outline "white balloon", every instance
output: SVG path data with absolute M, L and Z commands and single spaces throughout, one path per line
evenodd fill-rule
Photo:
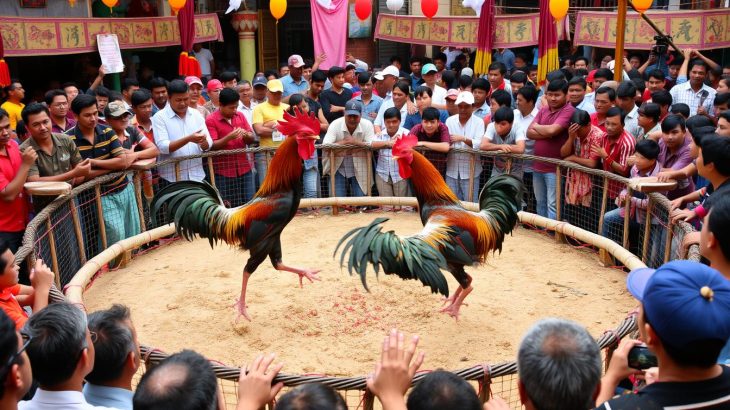
M 404 1 L 402 0 L 387 0 L 386 3 L 387 8 L 391 11 L 395 12 L 402 8 L 403 6 Z
M 462 3 L 463 7 L 472 9 L 476 12 L 477 16 L 480 16 L 481 9 L 484 2 L 484 0 L 462 0 Z

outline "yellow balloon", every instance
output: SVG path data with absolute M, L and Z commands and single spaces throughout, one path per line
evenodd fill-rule
M 118 2 L 118 0 L 102 0 L 102 1 L 107 7 L 111 8 L 116 6 Z
M 283 17 L 286 12 L 287 6 L 287 0 L 270 0 L 270 11 L 272 15 L 277 21 Z
M 175 11 L 182 9 L 185 5 L 186 4 L 186 0 L 168 0 L 171 9 Z
M 653 0 L 634 0 L 633 3 L 634 7 L 639 13 L 643 13 L 650 8 L 653 2 Z
M 564 18 L 567 14 L 569 6 L 569 0 L 550 0 L 549 5 L 549 10 L 551 14 L 555 20 L 560 20 Z

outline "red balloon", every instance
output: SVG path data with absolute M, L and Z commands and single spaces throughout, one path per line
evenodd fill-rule
M 438 0 L 422 0 L 421 4 L 421 8 L 424 15 L 425 16 L 430 19 L 434 17 L 438 10 Z
M 372 4 L 370 0 L 356 0 L 355 5 L 355 12 L 358 18 L 363 21 L 367 19 L 370 15 L 372 11 Z

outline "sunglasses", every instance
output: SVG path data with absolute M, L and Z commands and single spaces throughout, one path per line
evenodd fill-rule
M 16 353 L 10 356 L 8 360 L 2 368 L 0 368 L 0 375 L 3 375 L 0 379 L 4 379 L 5 375 L 20 356 L 28 347 L 33 338 L 30 334 L 21 331 L 21 337 L 23 341 L 23 345 L 21 347 Z

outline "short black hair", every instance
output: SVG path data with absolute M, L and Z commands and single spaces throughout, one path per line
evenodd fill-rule
M 665 90 L 659 90 L 651 93 L 652 102 L 659 104 L 661 106 L 671 106 L 673 101 L 671 94 Z
M 210 364 L 202 355 L 190 350 L 184 350 L 170 356 L 146 372 L 142 377 L 133 396 L 133 406 L 135 410 L 215 410 L 217 406 L 217 379 Z M 176 380 L 170 382 L 169 377 L 174 374 Z
M 723 176 L 730 176 L 730 138 L 725 137 L 721 137 L 715 134 L 703 136 L 701 144 L 704 165 L 714 164 L 716 170 Z
M 580 126 L 586 126 L 591 124 L 590 114 L 586 111 L 580 109 L 576 109 L 572 115 L 570 121 L 571 124 L 576 124 Z
M 321 70 L 317 70 L 312 72 L 311 78 L 311 82 L 326 82 L 327 80 L 327 74 Z
M 299 93 L 295 93 L 290 96 L 289 103 L 288 102 L 289 108 L 286 110 L 292 115 L 296 115 L 296 111 L 299 104 L 303 101 L 304 101 L 304 95 L 303 95 Z
M 183 94 L 188 92 L 189 88 L 187 84 L 182 80 L 177 79 L 170 82 L 167 88 L 168 94 L 170 98 L 175 94 Z
M 675 114 L 668 114 L 664 119 L 661 124 L 661 129 L 663 133 L 667 134 L 674 129 L 679 126 L 683 132 L 686 130 L 686 126 L 685 119 L 679 115 Z
M 490 91 L 491 87 L 489 81 L 484 78 L 476 78 L 478 79 L 474 79 L 471 85 L 472 90 L 476 89 L 480 89 L 488 93 Z
M 402 61 L 400 57 L 395 55 L 393 57 L 392 55 L 389 59 L 390 64 L 397 63 L 402 64 Z
M 660 152 L 660 148 L 657 142 L 651 139 L 642 139 L 636 143 L 635 147 L 635 151 L 640 154 L 647 159 L 652 160 L 656 160 L 658 157 Z
M 522 71 L 515 71 L 510 77 L 510 81 L 511 83 L 515 83 L 526 84 L 528 80 L 527 74 Z
M 391 108 L 386 109 L 383 115 L 384 120 L 392 119 L 393 118 L 397 118 L 400 122 L 401 118 L 401 111 L 394 107 L 389 107 Z M 433 107 L 429 107 L 427 108 L 431 108 Z
M 0 309 L 0 363 L 4 365 L 8 364 L 8 362 L 18 351 L 18 340 L 14 321 L 6 314 L 4 310 Z M 4 379 L 0 381 L 0 398 L 3 398 L 5 391 L 4 393 L 5 382 L 9 373 L 9 367 L 16 363 L 22 363 L 23 358 L 17 357 L 14 362 L 3 368 Z M 2 245 L 0 245 L 0 254 L 4 253 L 7 248 L 7 242 L 1 240 L 0 244 L 5 243 L 6 245 L 6 249 L 2 251 Z M 4 270 L 3 266 L 0 271 Z
M 687 67 L 688 72 L 691 72 L 694 66 L 700 66 L 704 67 L 706 72 L 709 70 L 707 63 L 706 63 L 702 60 L 698 58 L 697 59 L 691 60 L 688 65 L 688 69 Z
M 488 67 L 488 71 L 498 70 L 503 77 L 507 71 L 506 65 L 501 62 L 497 61 L 496 62 L 492 62 Z
M 547 92 L 562 92 L 563 94 L 567 94 L 568 87 L 568 83 L 566 80 L 562 79 L 558 79 L 549 82 L 547 88 Z
M 690 108 L 687 104 L 683 103 L 676 103 L 671 106 L 669 111 L 673 114 L 677 114 L 682 116 L 686 119 L 690 117 Z
M 467 75 L 461 75 L 459 78 L 459 86 L 462 88 L 472 87 L 471 86 L 473 82 L 474 81 L 472 77 Z
M 722 112 L 718 114 L 718 119 L 721 118 L 725 119 L 726 121 L 730 122 L 730 109 L 728 110 L 722 111 Z
M 441 74 L 441 79 L 447 89 L 455 88 L 459 87 L 456 84 L 456 74 L 453 70 L 445 69 Z
M 606 114 L 606 117 L 613 117 L 617 116 L 620 118 L 621 124 L 625 124 L 625 117 L 626 113 L 618 107 L 610 107 Z
M 88 324 L 89 330 L 97 335 L 94 345 L 95 353 L 95 362 L 93 370 L 86 376 L 86 380 L 95 384 L 102 384 L 116 380 L 121 376 L 130 351 L 137 355 L 132 329 L 126 322 L 131 321 L 130 309 L 120 304 L 114 304 L 111 308 L 91 313 L 88 317 Z
M 609 80 L 613 79 L 614 75 L 612 71 L 610 69 L 606 68 L 600 68 L 595 71 L 594 75 L 594 79 L 599 78 L 603 78 L 607 80 Z
M 372 76 L 369 72 L 363 72 L 358 75 L 358 83 L 359 85 L 363 85 L 369 82 Z
M 434 107 L 428 107 L 424 109 L 422 116 L 422 120 L 429 121 L 435 120 L 439 120 L 440 118 L 440 114 L 439 110 Z
M 219 95 L 219 104 L 222 106 L 228 105 L 233 103 L 237 103 L 239 101 L 240 97 L 237 91 L 231 88 L 224 87 L 221 91 Z
M 708 126 L 715 127 L 713 120 L 706 116 L 702 115 L 696 115 L 687 119 L 685 122 L 687 130 L 691 133 L 697 128 L 704 127 Z
M 340 74 L 344 74 L 345 71 L 344 68 L 337 66 L 332 66 L 328 71 L 327 76 L 330 78 L 332 78 Z
M 658 69 L 654 69 L 650 71 L 649 71 L 647 75 L 647 79 L 652 78 L 653 78 L 664 81 L 666 78 L 666 76 L 662 70 Z
M 510 124 L 514 122 L 514 112 L 510 107 L 506 106 L 502 106 L 493 114 L 492 118 L 495 123 L 505 121 L 509 122 Z
M 587 67 L 589 64 L 589 59 L 584 56 L 576 56 L 574 59 L 574 64 L 578 62 L 579 61 L 585 61 Z
M 0 119 L 8 117 L 9 119 L 9 115 L 7 111 L 1 108 L 0 109 Z M 16 125 L 16 132 L 17 130 L 17 123 Z M 2 270 L 3 269 L 0 269 L 0 273 Z
M 633 100 L 636 96 L 637 91 L 636 87 L 633 82 L 629 81 L 622 81 L 618 86 L 616 92 L 616 96 L 619 98 L 630 98 Z
M 162 87 L 167 88 L 168 84 L 167 82 L 164 78 L 160 77 L 156 77 L 152 79 L 151 78 L 149 85 L 150 86 L 150 90 L 154 90 L 156 88 L 160 88 Z
M 714 236 L 718 243 L 721 251 L 725 259 L 730 260 L 730 196 L 726 195 L 719 195 L 715 198 L 713 198 L 712 205 L 707 223 L 709 230 Z M 0 359 L 2 356 L 0 353 Z
M 24 107 L 21 113 L 21 117 L 24 123 L 27 124 L 29 123 L 29 116 L 34 115 L 44 112 L 50 117 L 50 113 L 48 107 L 40 103 L 32 102 Z M 94 98 L 94 104 L 97 102 Z M 79 94 L 80 97 L 83 94 Z
M 616 98 L 616 93 L 614 89 L 606 86 L 607 87 L 599 87 L 595 92 L 596 95 L 601 94 L 607 94 L 608 97 L 611 102 L 614 102 Z
M 639 109 L 639 114 L 640 114 L 652 119 L 655 123 L 659 122 L 661 114 L 661 109 L 659 105 L 655 103 L 644 103 Z
M 131 87 L 139 87 L 140 85 L 139 81 L 135 79 L 131 78 L 125 78 L 123 82 L 122 89 L 123 90 L 127 90 Z
M 148 101 L 153 98 L 152 97 L 151 93 L 148 89 L 141 88 L 132 93 L 131 102 L 132 107 L 135 107 Z
M 108 102 L 118 101 L 122 101 L 123 99 L 123 95 L 120 93 L 114 90 L 110 90 L 108 100 Z
M 531 101 L 534 104 L 536 104 L 538 97 L 538 92 L 536 88 L 534 86 L 530 85 L 526 85 L 519 89 L 517 92 L 518 95 L 522 95 L 527 101 Z
M 638 77 L 633 77 L 635 78 L 631 78 L 631 80 L 635 86 L 639 94 L 643 95 L 646 89 L 646 83 L 642 78 Z
M 274 76 L 277 80 L 279 77 L 278 72 L 275 70 L 273 70 L 269 69 L 271 70 L 266 70 L 264 73 L 264 77 L 269 78 L 267 77 Z M 222 82 L 224 81 L 222 80 L 221 80 Z
M 236 72 L 230 71 L 225 71 L 220 74 L 219 79 L 222 83 L 228 82 L 230 81 L 237 80 L 238 76 Z
M 493 91 L 489 98 L 490 100 L 494 100 L 499 106 L 505 106 L 510 107 L 512 103 L 512 98 L 510 94 L 506 90 L 498 89 Z
M 730 103 L 730 92 L 726 92 L 724 93 L 717 93 L 713 102 L 713 106 L 716 106 Z
M 436 60 L 440 60 L 445 62 L 447 61 L 447 57 L 445 53 L 441 52 L 439 52 L 434 54 L 433 58 L 434 62 Z
M 411 56 L 409 60 L 409 63 L 412 63 L 417 62 L 422 64 L 423 62 L 422 58 L 417 56 Z
M 407 405 L 407 410 L 437 410 L 448 409 L 471 410 L 480 410 L 482 406 L 474 388 L 466 381 L 452 373 L 442 370 L 437 370 L 428 374 L 413 388 L 408 396 Z
M 90 91 L 87 94 L 100 97 L 104 97 L 109 98 L 111 94 L 111 91 L 107 88 L 101 85 Z
M 567 81 L 566 76 L 564 72 L 560 70 L 555 70 L 548 73 L 547 73 L 546 77 L 546 81 L 549 83 L 555 80 L 563 80 Z
M 417 86 L 415 90 L 414 91 L 414 97 L 422 96 L 424 94 L 428 95 L 428 97 L 432 97 L 433 95 L 433 91 L 429 87 L 422 85 L 421 86 Z
M 93 106 L 97 106 L 97 101 L 95 97 L 87 94 L 80 94 L 72 101 L 71 108 L 74 114 L 79 115 L 81 111 L 89 107 Z
M 572 86 L 576 85 L 580 86 L 583 90 L 587 90 L 587 84 L 586 80 L 582 77 L 581 77 L 575 76 L 577 77 L 573 77 L 568 83 L 570 88 L 570 86 Z
M 276 405 L 276 410 L 317 410 L 321 409 L 334 410 L 347 410 L 347 406 L 345 401 L 339 393 L 331 387 L 321 383 L 307 383 L 298 386 L 287 392 L 278 399 Z
M 61 85 L 61 89 L 64 89 L 70 87 L 74 87 L 78 89 L 78 87 L 76 83 L 74 82 L 66 82 Z
M 53 105 L 52 104 L 54 99 L 58 96 L 62 96 L 67 99 L 66 93 L 61 89 L 54 89 L 47 92 L 46 92 L 44 96 L 44 100 L 47 106 Z

